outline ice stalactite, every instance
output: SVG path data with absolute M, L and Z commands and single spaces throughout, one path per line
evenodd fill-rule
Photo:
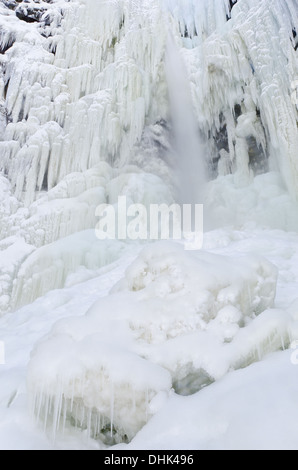
M 157 19 L 158 11 L 151 7 L 150 16 L 145 15 L 147 8 L 143 7 L 141 17 L 137 6 L 132 2 L 117 2 L 87 1 L 63 3 L 61 25 L 51 24 L 51 35 L 40 39 L 39 47 L 23 44 L 11 49 L 8 56 L 9 66 L 5 69 L 4 79 L 7 87 L 6 108 L 12 122 L 7 127 L 2 149 L 2 167 L 9 175 L 19 199 L 25 190 L 25 204 L 29 205 L 35 198 L 35 190 L 51 189 L 68 174 L 89 169 L 102 160 L 112 162 L 116 160 L 122 165 L 128 162 L 134 146 L 141 139 L 146 117 L 150 115 L 153 122 L 160 117 L 162 70 L 163 42 L 161 24 Z M 155 42 L 151 39 L 158 35 L 161 41 Z M 146 26 L 141 29 L 138 22 L 144 23 L 146 19 Z M 54 52 L 51 50 L 55 41 Z
M 119 187 L 134 192 L 132 182 L 141 169 L 126 166 L 132 161 L 139 162 L 138 153 L 145 153 L 143 132 L 145 124 L 157 130 L 166 110 L 163 62 L 165 35 L 157 6 L 152 2 L 141 7 L 134 2 L 72 1 L 59 1 L 51 3 L 43 2 L 37 5 L 33 2 L 14 5 L 12 9 L 1 7 L 2 48 L 5 53 L 1 59 L 2 73 L 0 167 L 10 183 L 11 197 L 18 202 L 9 219 L 1 222 L 1 237 L 19 236 L 30 246 L 41 247 L 78 232 L 93 228 L 96 224 L 95 209 L 98 204 L 109 201 L 110 193 L 117 201 L 117 180 L 113 183 L 113 170 L 108 164 L 122 168 L 123 175 L 118 179 Z M 16 13 L 20 6 L 25 13 L 37 11 L 38 22 L 23 21 Z M 160 171 L 159 157 L 148 166 L 170 182 L 167 167 Z M 161 186 L 156 179 L 145 185 L 149 194 L 140 197 L 148 200 L 156 193 L 156 183 Z M 169 191 L 164 184 L 157 202 L 167 202 Z M 68 192 L 72 181 L 77 189 L 74 195 Z M 136 183 L 135 193 L 140 194 L 140 183 Z M 154 138 L 157 147 L 163 137 Z M 12 293 L 22 291 L 19 285 Z M 13 297 L 10 305 L 17 305 Z M 159 37 L 161 41 L 154 41 L 153 37 Z
M 58 370 L 60 361 L 57 356 L 53 358 L 52 367 L 53 377 L 48 374 L 43 376 L 40 381 L 40 387 L 36 388 L 36 374 L 48 353 L 46 344 L 32 358 L 28 376 L 28 384 L 31 400 L 32 410 L 44 423 L 54 439 L 57 432 L 62 430 L 65 425 L 85 429 L 92 438 L 99 439 L 108 444 L 129 441 L 147 421 L 151 414 L 148 410 L 149 404 L 158 394 L 169 393 L 171 386 L 170 374 L 164 369 L 131 353 L 120 347 L 115 349 L 108 344 L 103 344 L 95 334 L 91 340 L 82 341 L 79 347 L 82 353 L 80 360 L 76 360 L 78 343 L 70 338 L 53 338 L 52 346 L 62 352 L 66 341 L 69 353 L 67 358 L 63 355 L 62 362 L 68 360 L 67 373 Z M 88 364 L 90 353 L 94 359 Z M 118 372 L 122 369 L 123 373 Z
M 9 43 L 14 44 L 6 53 L 4 62 L 5 106 L 9 120 L 2 146 L 1 166 L 9 175 L 18 198 L 23 198 L 28 206 L 35 198 L 35 191 L 55 186 L 61 179 L 71 172 L 84 171 L 103 160 L 123 165 L 131 160 L 135 144 L 140 141 L 145 125 L 168 118 L 167 87 L 164 70 L 164 59 L 167 34 L 170 29 L 188 66 L 193 103 L 197 111 L 198 126 L 209 142 L 216 173 L 219 159 L 219 173 L 235 171 L 245 174 L 251 169 L 260 172 L 268 170 L 268 156 L 274 156 L 283 145 L 278 161 L 289 188 L 294 192 L 295 182 L 289 174 L 295 145 L 295 108 L 290 98 L 291 82 L 298 76 L 294 58 L 295 51 L 285 31 L 295 31 L 297 18 L 295 1 L 291 0 L 282 8 L 278 2 L 231 2 L 219 0 L 206 3 L 154 1 L 137 3 L 128 1 L 107 2 L 86 0 L 81 2 L 44 3 L 39 24 L 24 24 L 22 33 L 16 37 L 14 12 L 10 12 L 6 26 L 2 28 L 3 47 Z M 276 40 L 271 41 L 272 31 L 276 31 Z M 283 99 L 279 93 L 284 83 L 284 95 Z M 227 15 L 232 15 L 230 21 L 226 21 Z M 260 47 L 253 47 L 257 40 Z
M 102 241 L 97 239 L 94 230 L 98 221 L 96 214 L 96 207 L 107 200 L 117 208 L 119 190 L 127 196 L 127 203 L 141 203 L 148 207 L 151 202 L 158 204 L 165 201 L 172 203 L 171 192 L 166 188 L 161 178 L 148 174 L 139 174 L 137 168 L 132 166 L 121 172 L 113 170 L 108 164 L 103 162 L 96 167 L 83 173 L 72 173 L 65 178 L 54 188 L 46 193 L 30 206 L 25 215 L 19 208 L 9 221 L 16 231 L 20 229 L 23 235 L 22 242 L 26 251 L 15 266 L 15 270 L 5 274 L 9 277 L 10 293 L 10 308 L 14 309 L 33 301 L 50 290 L 62 287 L 70 274 L 83 267 L 96 273 L 97 269 L 114 261 L 130 248 L 129 244 L 122 241 L 112 240 Z M 12 251 L 18 247 L 16 237 L 0 242 L 1 248 Z M 152 186 L 155 188 L 155 196 L 151 195 Z M 87 230 L 82 230 L 82 226 L 86 226 Z M 9 258 L 9 251 L 5 254 Z
M 297 197 L 297 180 L 295 160 L 295 148 L 297 148 L 297 108 L 291 97 L 291 87 L 297 76 L 297 66 L 296 53 L 292 44 L 290 34 L 293 24 L 297 22 L 297 2 L 289 1 L 283 6 L 278 2 L 251 2 L 243 0 L 233 7 L 231 19 L 221 31 L 217 30 L 204 41 L 199 54 L 190 54 L 191 81 L 198 119 L 208 135 L 216 174 L 237 173 L 240 183 L 245 184 L 253 178 L 253 174 L 266 172 L 270 168 L 279 168 L 285 183 L 293 196 Z

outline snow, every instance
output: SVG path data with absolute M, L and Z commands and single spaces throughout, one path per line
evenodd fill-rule
M 7 85 L 7 96 L 3 105 L 10 121 L 5 131 L 4 141 L 1 145 L 1 166 L 10 176 L 16 194 L 27 206 L 35 199 L 35 188 L 41 189 L 44 183 L 50 190 L 69 173 L 86 171 L 100 160 L 118 163 L 122 166 L 130 161 L 141 138 L 144 127 L 168 118 L 168 99 L 164 64 L 169 30 L 173 34 L 188 72 L 193 104 L 201 131 L 207 136 L 209 130 L 213 135 L 219 127 L 218 116 L 223 115 L 229 129 L 229 159 L 245 178 L 249 176 L 247 138 L 255 137 L 257 144 L 275 158 L 290 192 L 295 194 L 295 150 L 297 146 L 296 123 L 297 109 L 291 101 L 291 85 L 298 75 L 294 49 L 285 31 L 297 20 L 295 0 L 288 1 L 288 8 L 282 8 L 278 2 L 240 1 L 232 9 L 232 19 L 226 23 L 229 2 L 220 0 L 204 4 L 191 1 L 182 3 L 153 0 L 140 4 L 128 1 L 107 2 L 86 0 L 79 2 L 59 2 L 60 10 L 55 3 L 44 6 L 53 14 L 61 10 L 63 19 L 52 19 L 49 37 L 38 35 L 38 26 L 23 25 L 10 11 L 3 28 L 6 34 L 15 34 L 15 29 L 20 36 L 4 56 L 3 82 Z M 242 115 L 237 121 L 232 113 L 235 104 L 241 105 Z M 26 178 L 16 177 L 18 170 L 27 167 Z M 182 40 L 186 28 L 190 37 Z M 256 112 L 256 108 L 261 116 L 261 122 Z
M 113 450 L 129 451 L 138 449 L 159 450 L 179 449 L 186 450 L 297 450 L 296 422 L 298 417 L 294 398 L 298 388 L 297 372 L 290 361 L 290 353 L 286 351 L 271 355 L 264 361 L 252 365 L 246 369 L 235 372 L 197 394 L 187 398 L 173 395 L 163 409 L 158 412 L 136 437 L 129 446 L 114 446 Z
M 34 399 L 44 380 L 48 381 L 46 391 L 57 390 L 59 376 L 64 381 L 66 396 L 70 401 L 74 390 L 69 385 L 75 375 L 83 380 L 88 370 L 93 379 L 86 388 L 106 383 L 109 391 L 112 382 L 94 371 L 105 371 L 113 377 L 115 405 L 123 403 L 123 410 L 132 405 L 130 392 L 118 386 L 120 380 L 129 376 L 142 410 L 145 402 L 139 389 L 150 378 L 150 364 L 158 364 L 160 372 L 154 372 L 151 383 L 159 386 L 166 381 L 166 390 L 156 391 L 148 405 L 148 417 L 153 416 L 125 449 L 136 448 L 274 448 L 297 448 L 292 434 L 295 421 L 295 390 L 297 386 L 296 366 L 291 363 L 291 350 L 265 358 L 268 352 L 287 347 L 287 343 L 297 338 L 297 254 L 298 238 L 296 234 L 279 231 L 260 230 L 238 232 L 222 228 L 205 235 L 205 245 L 216 254 L 198 253 L 197 257 L 210 258 L 219 266 L 233 254 L 250 253 L 242 257 L 246 272 L 256 262 L 254 253 L 263 253 L 279 267 L 280 273 L 274 310 L 267 310 L 240 328 L 233 329 L 238 323 L 241 315 L 237 307 L 229 306 L 220 310 L 213 325 L 211 321 L 207 330 L 188 334 L 179 328 L 171 332 L 176 342 L 173 348 L 173 338 L 165 339 L 164 329 L 157 330 L 155 344 L 138 338 L 129 322 L 132 318 L 138 327 L 150 324 L 150 318 L 158 317 L 156 307 L 145 309 L 149 302 L 157 302 L 151 294 L 160 295 L 166 309 L 168 296 L 176 296 L 176 302 L 183 297 L 184 290 L 177 295 L 177 279 L 163 274 L 162 260 L 151 246 L 142 250 L 136 263 L 134 253 L 101 270 L 95 278 L 58 291 L 53 291 L 18 311 L 2 317 L 0 335 L 6 346 L 6 365 L 1 367 L 2 412 L 6 417 L 0 425 L 1 447 L 24 448 L 96 448 L 101 445 L 82 430 L 66 426 L 63 433 L 63 417 L 58 432 L 48 418 L 48 433 L 44 433 L 44 423 L 38 428 L 25 404 L 26 399 Z M 210 371 L 220 374 L 214 382 L 188 398 L 170 389 L 167 369 L 171 363 L 175 366 L 183 357 L 185 362 L 191 359 L 200 367 L 206 363 Z M 102 409 L 110 421 L 111 404 L 105 396 L 92 393 L 83 395 Z M 193 368 L 178 371 L 176 384 L 181 384 L 191 392 Z M 187 253 L 170 243 L 169 252 L 185 260 L 193 264 L 200 264 Z M 139 374 L 134 374 L 131 368 L 137 358 L 145 353 L 147 357 Z M 155 269 L 144 278 L 139 276 L 144 258 Z M 244 365 L 236 362 L 241 356 L 244 361 L 259 363 L 234 372 L 230 371 Z M 122 439 L 114 435 L 114 440 L 109 440 L 110 428 L 109 424 L 103 440 L 109 445 Z M 175 301 L 168 306 L 168 316 L 175 321 Z M 126 431 L 143 427 L 136 422 L 125 423 Z M 222 333 L 231 335 L 231 329 L 235 339 L 224 344 Z M 154 276 L 168 278 L 168 286 L 154 280 Z M 140 299 L 124 303 L 123 295 Z M 141 280 L 138 290 L 127 290 L 135 287 L 133 280 Z M 114 410 L 114 418 L 117 425 L 121 411 Z M 245 421 L 249 423 L 251 431 L 243 434 Z M 196 285 L 195 281 L 189 273 L 188 285 Z M 202 383 L 194 383 L 194 389 L 201 389 Z M 122 357 L 127 361 L 118 369 Z M 184 274 L 189 272 L 189 264 L 186 263 Z M 279 402 L 283 411 L 275 410 Z M 210 336 L 204 343 L 203 333 Z M 242 269 L 237 262 L 234 270 Z M 159 323 L 163 328 L 164 322 L 159 317 Z M 199 429 L 197 423 L 205 423 Z M 32 345 L 36 345 L 32 356 Z M 188 372 L 187 381 L 183 379 Z M 11 438 L 7 437 L 8 428 Z
M 60 0 L 35 2 L 30 0 L 8 9 L 4 0 L 0 2 L 0 349 L 4 346 L 5 364 L 0 363 L 0 449 L 239 449 L 297 449 L 296 424 L 298 309 L 297 126 L 297 104 L 293 98 L 293 85 L 297 80 L 297 57 L 295 33 L 298 29 L 298 0 L 238 0 L 232 8 L 228 0 L 139 0 Z M 118 196 L 126 196 L 128 204 L 171 204 L 177 200 L 204 201 L 204 246 L 199 252 L 187 252 L 181 242 L 146 243 L 95 238 L 96 207 L 107 202 L 117 211 Z M 22 15 L 37 15 L 38 21 L 23 21 Z
M 280 229 L 296 232 L 298 227 L 297 208 L 296 204 L 290 196 L 282 182 L 280 174 L 274 171 L 256 176 L 249 184 L 245 184 L 239 179 L 237 174 L 221 176 L 209 184 L 206 193 L 206 198 L 205 203 L 208 209 L 205 212 L 205 224 L 209 229 L 216 228 L 226 225 L 233 227 L 241 228 L 245 227 L 255 228 L 259 227 L 263 228 Z
M 86 269 L 96 269 L 115 260 L 123 251 L 130 249 L 129 243 L 103 243 L 95 237 L 95 227 L 97 223 L 96 208 L 107 200 L 117 208 L 118 194 L 126 195 L 128 205 L 137 202 L 149 207 L 150 203 L 173 202 L 172 193 L 159 176 L 148 173 L 141 174 L 138 168 L 131 165 L 122 169 L 121 173 L 103 161 L 95 167 L 82 173 L 71 173 L 51 190 L 43 194 L 27 209 L 19 207 L 10 193 L 7 181 L 3 179 L 4 202 L 8 207 L 3 209 L 3 227 L 11 228 L 13 236 L 7 237 L 7 233 L 3 233 L 4 240 L 0 242 L 2 257 L 10 259 L 11 251 L 16 251 L 16 244 L 23 245 L 24 249 L 22 253 L 18 250 L 19 256 L 14 268 L 3 270 L 5 277 L 9 276 L 10 289 L 6 290 L 2 308 L 0 303 L 0 313 L 7 311 L 7 301 L 11 310 L 34 300 L 51 289 L 63 287 L 68 275 L 73 274 L 80 266 Z M 9 218 L 6 217 L 11 199 L 10 205 L 13 209 Z
M 252 322 L 243 332 L 239 331 L 249 320 L 273 305 L 276 280 L 276 269 L 264 260 L 251 257 L 235 260 L 203 253 L 194 258 L 180 247 L 173 244 L 162 243 L 144 249 L 134 263 L 127 269 L 125 278 L 113 288 L 110 296 L 97 302 L 83 318 L 63 321 L 55 325 L 49 339 L 37 347 L 30 362 L 28 372 L 28 390 L 37 414 L 45 413 L 44 422 L 54 414 L 54 431 L 58 426 L 64 412 L 67 420 L 77 412 L 76 426 L 87 427 L 88 433 L 96 436 L 102 429 L 114 427 L 116 435 L 113 439 L 131 439 L 144 423 L 148 405 L 159 392 L 168 392 L 176 381 L 179 393 L 191 394 L 206 376 L 212 381 L 221 377 L 233 366 L 240 367 L 252 361 L 251 356 L 262 355 L 267 352 L 289 342 L 286 321 L 279 312 L 268 312 L 266 316 Z M 91 420 L 89 424 L 79 417 L 89 415 Z M 109 402 L 111 386 L 113 391 L 113 404 Z M 225 348 L 223 343 L 232 343 L 232 347 Z M 230 272 L 227 277 L 228 265 Z

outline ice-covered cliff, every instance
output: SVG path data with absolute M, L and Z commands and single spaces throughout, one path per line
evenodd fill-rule
M 273 169 L 281 175 L 283 183 L 293 198 L 297 197 L 297 104 L 295 88 L 297 84 L 297 1 L 220 0 L 204 1 L 149 0 L 141 1 L 64 0 L 19 2 L 4 0 L 0 3 L 1 58 L 0 89 L 1 97 L 0 150 L 1 190 L 5 196 L 1 200 L 1 249 L 3 254 L 1 310 L 5 310 L 31 300 L 47 290 L 45 278 L 32 271 L 37 262 L 40 273 L 48 270 L 44 246 L 95 226 L 95 206 L 106 201 L 117 202 L 117 194 L 129 194 L 134 202 L 170 202 L 175 196 L 176 173 L 175 168 L 173 125 L 177 113 L 169 96 L 179 93 L 179 81 L 175 80 L 175 53 L 177 60 L 176 73 L 183 66 L 189 88 L 190 106 L 195 122 L 194 128 L 204 147 L 197 159 L 203 160 L 209 178 L 233 174 L 230 186 L 243 187 L 254 183 L 254 176 Z M 50 283 L 49 289 L 63 284 L 68 273 L 81 264 L 88 266 L 85 249 L 75 242 L 77 249 L 72 266 L 56 283 Z M 15 251 L 13 272 L 5 271 L 5 256 L 9 249 Z M 222 188 L 218 188 L 217 195 L 211 194 L 211 202 L 220 206 L 228 201 L 217 201 Z M 67 256 L 60 243 L 57 248 L 65 266 Z M 178 156 L 187 169 L 187 153 Z M 201 177 L 192 168 L 194 186 Z M 167 63 L 171 55 L 171 74 L 167 73 Z
M 9 311 L 7 325 L 20 313 L 19 307 L 28 305 L 20 331 L 34 330 L 34 348 L 27 372 L 27 392 L 34 412 L 54 435 L 61 429 L 75 427 L 108 444 L 129 441 L 173 394 L 192 394 L 232 371 L 262 359 L 266 353 L 287 347 L 298 336 L 296 298 L 297 277 L 297 236 L 285 231 L 298 231 L 298 129 L 298 0 L 0 0 L 0 317 Z M 146 245 L 120 240 L 98 240 L 95 235 L 97 205 L 104 203 L 113 204 L 117 212 L 118 195 L 126 196 L 128 202 L 147 205 L 194 199 L 204 200 L 206 228 L 229 227 L 207 233 L 203 251 L 189 255 L 172 242 Z M 37 343 L 36 311 L 53 310 L 75 291 L 53 293 L 52 302 L 41 296 L 53 290 L 67 288 L 95 277 L 96 283 L 75 306 L 67 303 L 56 317 L 69 316 L 71 308 L 76 316 L 57 322 L 44 340 Z M 262 228 L 280 229 L 269 236 L 262 234 Z M 105 273 L 99 268 L 112 264 Z M 49 333 L 51 321 L 44 320 Z

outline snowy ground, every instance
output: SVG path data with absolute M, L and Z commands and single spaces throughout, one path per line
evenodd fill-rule
M 292 350 L 270 354 L 261 361 L 241 370 L 228 373 L 225 377 L 190 397 L 177 396 L 173 391 L 158 404 L 156 414 L 128 445 L 115 446 L 121 449 L 204 449 L 267 448 L 298 449 L 296 425 L 298 416 L 296 401 L 298 385 L 297 366 L 291 363 Z M 0 337 L 6 347 L 6 365 L 0 367 L 0 445 L 2 449 L 88 449 L 105 447 L 87 436 L 87 432 L 69 428 L 57 433 L 55 442 L 33 418 L 28 409 L 26 387 L 26 370 L 32 348 L 46 335 L 56 321 L 69 316 L 82 316 L 100 298 L 107 295 L 108 291 L 123 275 L 125 270 L 136 256 L 129 253 L 107 268 L 103 268 L 97 277 L 78 285 L 49 293 L 32 304 L 0 319 Z M 222 229 L 205 234 L 205 248 L 214 253 L 237 256 L 241 253 L 262 254 L 279 268 L 279 274 L 275 307 L 287 311 L 297 298 L 298 266 L 298 235 L 277 230 L 232 231 Z M 292 315 L 297 318 L 298 306 L 290 308 Z

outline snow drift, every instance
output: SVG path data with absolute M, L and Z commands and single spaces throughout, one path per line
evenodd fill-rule
M 273 265 L 264 259 L 247 255 L 236 259 L 203 252 L 192 256 L 184 251 L 182 246 L 171 243 L 159 243 L 144 249 L 136 260 L 127 270 L 124 279 L 115 285 L 110 294 L 96 303 L 84 317 L 63 320 L 55 325 L 49 336 L 36 347 L 30 362 L 28 372 L 28 388 L 34 411 L 45 423 L 50 425 L 53 433 L 62 427 L 70 424 L 87 429 L 88 435 L 109 442 L 129 441 L 158 408 L 158 404 L 170 391 L 173 386 L 179 394 L 191 394 L 225 375 L 230 369 L 242 367 L 262 358 L 264 354 L 288 344 L 287 318 L 283 312 L 266 310 L 274 305 L 277 272 Z

